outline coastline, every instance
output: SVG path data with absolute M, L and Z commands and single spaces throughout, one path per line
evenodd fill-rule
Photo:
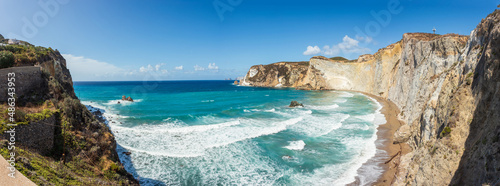
M 400 156 L 409 152 L 409 147 L 406 143 L 402 144 L 393 144 L 393 135 L 400 126 L 404 124 L 402 121 L 398 120 L 399 108 L 392 102 L 381 97 L 357 91 L 350 91 L 362 94 L 370 98 L 374 101 L 378 102 L 380 111 L 378 113 L 383 115 L 386 121 L 385 124 L 382 124 L 377 127 L 375 146 L 377 152 L 356 170 L 357 174 L 355 181 L 347 185 L 391 185 L 396 179 L 395 175 L 398 171 L 398 167 L 400 160 Z M 91 103 L 84 103 L 89 111 L 99 120 L 104 123 L 109 127 L 110 122 L 114 122 L 114 120 L 103 115 L 107 110 Z M 127 171 L 136 177 L 136 179 L 139 179 L 137 174 L 134 170 L 133 166 L 127 153 L 129 151 L 118 146 L 116 150 L 120 158 L 120 162 L 123 164 Z M 377 174 L 370 177 L 368 182 L 366 178 L 367 177 L 359 176 L 366 173 L 370 174 L 370 168 L 372 168 L 377 166 Z
M 383 173 L 379 177 L 372 185 L 390 185 L 394 182 L 400 161 L 400 157 L 407 153 L 411 151 L 410 147 L 406 143 L 394 144 L 393 143 L 394 134 L 400 126 L 402 126 L 405 122 L 398 120 L 399 109 L 394 103 L 381 97 L 373 95 L 367 93 L 363 93 L 363 94 L 376 100 L 382 105 L 381 113 L 385 116 L 386 123 L 378 127 L 376 145 L 378 150 L 382 150 L 386 152 L 386 156 L 382 156 L 379 152 L 362 166 L 364 166 L 369 163 L 374 163 L 375 160 L 377 164 L 384 169 Z M 354 183 L 356 186 L 359 179 L 357 178 L 355 179 L 358 180 Z

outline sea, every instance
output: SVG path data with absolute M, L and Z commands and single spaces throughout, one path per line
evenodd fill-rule
M 117 149 L 120 159 L 127 171 L 134 175 L 142 185 L 345 185 L 355 182 L 360 185 L 368 185 L 376 181 L 383 171 L 379 161 L 367 161 L 376 156 L 386 156 L 385 152 L 377 148 L 377 127 L 386 122 L 384 115 L 380 113 L 382 107 L 377 101 L 358 92 L 338 91 L 307 91 L 290 88 L 272 88 L 250 87 L 234 85 L 232 81 L 138 81 L 136 82 L 74 82 L 75 93 L 84 105 L 91 109 L 99 109 L 107 119 L 106 123 L 114 134 L 118 145 Z M 303 107 L 289 108 L 290 101 L 302 103 Z M 133 102 L 120 100 L 123 95 L 132 97 Z M 123 152 L 132 152 L 128 156 Z

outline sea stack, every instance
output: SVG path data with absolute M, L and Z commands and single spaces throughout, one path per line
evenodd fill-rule
M 299 106 L 304 107 L 304 105 L 300 103 L 299 103 L 296 101 L 291 101 L 290 105 L 288 106 L 291 107 L 295 107 Z
M 127 101 L 133 102 L 133 99 L 129 96 L 130 97 L 126 97 L 125 95 L 123 95 L 121 100 L 126 101 Z

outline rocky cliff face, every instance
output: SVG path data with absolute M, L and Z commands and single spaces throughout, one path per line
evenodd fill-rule
M 323 57 L 312 57 L 308 68 L 300 71 L 279 72 L 269 76 L 263 69 L 275 69 L 277 64 L 252 67 L 243 81 L 243 85 L 264 86 L 276 86 L 275 82 L 280 79 L 287 79 L 285 86 L 316 90 L 332 89 L 360 91 L 381 96 L 395 103 L 401 110 L 400 119 L 406 122 L 406 126 L 402 127 L 399 132 L 409 134 L 405 136 L 397 136 L 398 142 L 407 142 L 414 151 L 403 156 L 395 184 L 400 185 L 410 184 L 415 185 L 439 185 L 456 184 L 463 185 L 500 184 L 500 150 L 499 146 L 500 128 L 500 40 L 499 31 L 500 11 L 497 10 L 482 21 L 469 37 L 451 34 L 439 35 L 420 33 L 405 33 L 402 40 L 378 51 L 372 55 L 363 55 L 356 61 L 337 62 Z
M 7 94 L 5 85 L 7 84 L 7 73 L 16 72 L 16 103 L 15 122 L 19 125 L 16 129 L 17 133 L 16 150 L 16 168 L 28 178 L 38 185 L 138 185 L 137 181 L 124 169 L 119 160 L 116 150 L 116 143 L 113 135 L 107 126 L 96 119 L 76 97 L 73 88 L 73 84 L 70 73 L 66 66 L 66 60 L 56 51 L 41 47 L 36 47 L 28 45 L 13 45 L 0 48 L 0 51 L 12 52 L 16 57 L 13 67 L 0 69 L 0 76 L 4 77 L 0 85 L 0 108 L 2 112 L 0 116 L 1 123 L 7 123 Z M 5 158 L 10 158 L 10 152 L 7 148 L 6 140 L 2 140 L 0 144 L 0 152 Z M 0 138 L 9 139 L 4 134 Z M 6 130 L 2 124 L 1 131 Z

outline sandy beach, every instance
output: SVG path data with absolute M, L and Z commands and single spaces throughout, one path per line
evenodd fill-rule
M 364 166 L 368 164 L 376 164 L 384 169 L 383 174 L 373 183 L 370 185 L 376 185 L 380 186 L 391 185 L 395 179 L 398 168 L 400 161 L 401 156 L 407 153 L 411 150 L 409 146 L 405 143 L 399 144 L 393 144 L 394 133 L 396 132 L 398 128 L 405 123 L 398 119 L 398 115 L 400 112 L 397 106 L 392 102 L 380 97 L 362 92 L 358 92 L 377 100 L 382 106 L 381 113 L 384 114 L 386 120 L 386 124 L 380 125 L 378 128 L 376 145 L 377 149 L 385 151 L 386 155 L 378 153 L 376 155 L 362 165 Z M 356 181 L 348 185 L 350 186 L 360 185 L 362 184 L 359 178 L 360 177 L 356 177 Z
M 394 134 L 399 127 L 404 124 L 402 121 L 398 120 L 398 115 L 400 112 L 398 108 L 394 103 L 389 101 L 385 99 L 371 94 L 362 93 L 373 98 L 377 100 L 383 107 L 381 111 L 385 116 L 387 123 L 378 127 L 378 133 L 377 131 L 378 140 L 381 140 L 381 143 L 377 143 L 377 149 L 383 150 L 387 152 L 388 157 L 381 158 L 384 161 L 379 163 L 385 170 L 376 182 L 371 185 L 391 185 L 391 184 L 395 178 L 395 175 L 398 169 L 399 164 L 401 155 L 407 154 L 410 150 L 410 147 L 406 143 L 398 144 L 393 144 L 393 138 Z

